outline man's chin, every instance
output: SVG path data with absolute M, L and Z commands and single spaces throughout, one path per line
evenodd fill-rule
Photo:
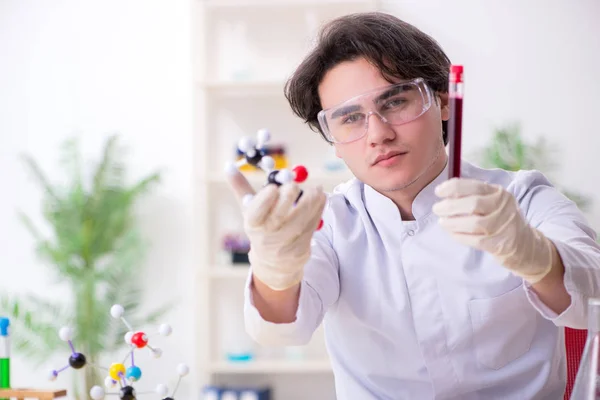
M 392 180 L 386 181 L 382 179 L 376 182 L 376 186 L 373 186 L 378 190 L 384 192 L 388 192 L 402 190 L 407 188 L 411 186 L 418 180 L 418 176 L 414 176 L 398 177 L 397 176 Z

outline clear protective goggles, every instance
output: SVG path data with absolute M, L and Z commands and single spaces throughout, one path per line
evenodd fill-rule
M 368 130 L 368 124 L 371 115 L 376 115 L 382 122 L 392 125 L 401 125 L 412 121 L 424 114 L 431 106 L 433 99 L 432 91 L 422 78 L 417 78 L 412 80 L 398 83 L 366 92 L 327 109 L 321 110 L 318 114 L 318 120 L 321 128 L 327 140 L 331 143 L 343 144 L 357 140 L 365 136 Z

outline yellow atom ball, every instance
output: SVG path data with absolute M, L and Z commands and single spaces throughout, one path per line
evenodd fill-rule
M 123 378 L 125 375 L 126 369 L 124 365 L 120 363 L 115 363 L 110 366 L 109 370 L 109 374 L 112 379 L 116 381 L 120 381 L 122 376 Z

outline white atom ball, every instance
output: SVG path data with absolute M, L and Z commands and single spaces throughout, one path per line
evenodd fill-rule
M 117 382 L 114 380 L 109 376 L 107 376 L 104 381 L 105 387 L 110 388 L 112 388 L 116 386 Z
M 294 177 L 292 172 L 288 169 L 283 169 L 277 174 L 276 178 L 279 183 L 284 184 L 291 182 L 292 182 Z
M 189 372 L 189 367 L 185 364 L 179 364 L 177 367 L 177 372 L 181 377 L 186 376 Z
M 244 137 L 239 140 L 238 145 L 239 150 L 245 153 L 254 148 L 255 147 L 255 143 L 253 139 L 249 137 Z
M 53 381 L 55 381 L 57 378 L 57 372 L 54 370 L 48 372 L 48 380 Z
M 158 384 L 156 387 L 155 392 L 160 396 L 166 396 L 168 393 L 168 388 L 166 385 L 162 384 Z
M 128 331 L 124 336 L 124 340 L 126 344 L 131 345 L 132 343 L 132 338 L 134 334 L 134 332 Z
M 263 168 L 268 169 L 266 170 L 271 170 L 274 168 L 275 164 L 275 163 L 274 159 L 270 156 L 264 156 L 261 160 L 260 162 Z
M 265 129 L 260 129 L 257 133 L 257 138 L 258 142 L 263 144 L 269 141 L 271 137 L 269 130 Z
M 151 350 L 152 354 L 154 357 L 155 358 L 159 358 L 161 357 L 163 352 L 162 351 L 160 348 L 153 348 L 155 349 Z
M 104 399 L 105 393 L 101 386 L 93 386 L 90 391 L 90 397 L 94 400 L 100 400 Z
M 73 335 L 73 330 L 69 327 L 62 327 L 59 332 L 59 336 L 61 340 L 66 341 L 68 341 L 72 339 Z
M 118 304 L 116 304 L 112 306 L 110 312 L 112 317 L 115 318 L 120 318 L 122 317 L 124 313 L 124 307 Z
M 225 165 L 225 171 L 226 175 L 231 176 L 233 176 L 237 174 L 239 170 L 238 169 L 235 164 L 235 163 L 228 161 Z
M 159 328 L 159 334 L 163 336 L 169 336 L 172 332 L 172 328 L 170 325 L 166 324 L 161 324 Z

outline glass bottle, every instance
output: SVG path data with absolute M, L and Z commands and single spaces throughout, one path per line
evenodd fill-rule
M 571 395 L 570 400 L 600 400 L 600 299 L 593 298 L 588 301 L 588 333 L 584 349 Z
M 10 323 L 9 319 L 4 317 L 0 317 L 0 389 L 6 389 L 10 388 L 10 342 L 9 327 Z M 2 398 L 1 400 L 7 400 L 9 399 Z

